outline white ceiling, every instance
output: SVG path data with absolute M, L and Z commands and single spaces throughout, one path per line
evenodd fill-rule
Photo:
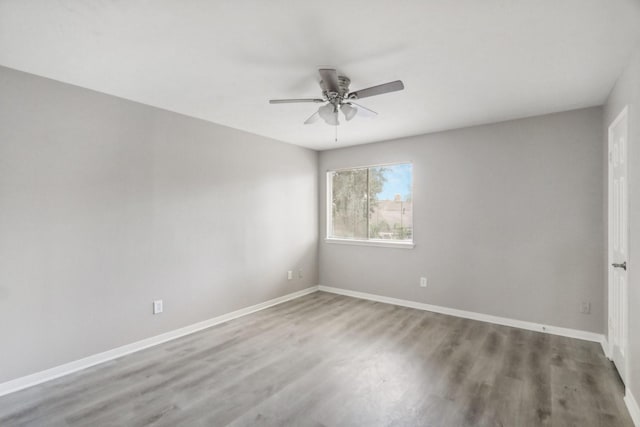
M 314 149 L 326 149 L 602 104 L 640 37 L 640 0 L 396 0 L 288 1 L 243 0 L 230 1 L 136 0 L 0 0 L 0 64 L 5 66 L 85 87 Z M 374 119 L 357 118 L 339 127 L 339 143 L 333 141 L 333 128 L 321 122 L 303 126 L 303 121 L 318 108 L 313 104 L 268 105 L 268 98 L 319 97 L 317 67 L 334 67 L 352 79 L 352 90 L 399 79 L 405 82 L 406 90 L 360 101 L 380 114 Z

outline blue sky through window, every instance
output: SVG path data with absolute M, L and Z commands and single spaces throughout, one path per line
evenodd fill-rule
M 400 164 L 394 165 L 384 166 L 386 181 L 383 186 L 382 190 L 378 195 L 378 200 L 393 200 L 396 194 L 400 194 L 403 201 L 411 198 L 412 186 L 412 164 Z

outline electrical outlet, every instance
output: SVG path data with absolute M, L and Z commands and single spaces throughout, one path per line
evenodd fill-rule
M 159 314 L 163 312 L 163 300 L 157 300 L 153 301 L 153 314 Z
M 287 278 L 288 280 L 292 280 L 293 278 L 293 272 L 294 271 L 291 270 L 287 271 Z
M 420 280 L 420 287 L 426 288 L 427 286 L 427 278 L 425 277 L 421 277 Z
M 300 269 L 298 271 L 298 278 L 301 279 L 303 278 L 303 271 L 304 270 Z
M 590 314 L 590 302 L 582 302 L 580 312 L 583 314 Z

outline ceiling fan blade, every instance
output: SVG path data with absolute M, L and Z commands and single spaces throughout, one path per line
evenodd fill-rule
M 358 115 L 364 117 L 373 117 L 377 116 L 378 113 L 370 109 L 352 101 L 350 101 L 347 103 L 354 105 L 358 108 Z
M 314 99 L 309 98 L 311 99 L 281 99 L 269 100 L 269 103 L 272 104 L 294 103 L 310 103 L 308 102 L 317 103 L 321 103 L 326 101 L 324 99 L 312 98 Z
M 317 111 L 304 121 L 304 124 L 310 124 L 314 123 L 318 120 L 319 116 L 319 112 Z
M 333 92 L 338 93 L 339 91 L 338 78 L 337 73 L 335 69 L 319 69 L 319 72 L 324 84 L 325 89 L 329 92 Z
M 348 98 L 359 99 L 374 96 L 396 91 L 403 90 L 404 88 L 403 82 L 399 80 L 375 86 L 357 91 L 349 93 Z

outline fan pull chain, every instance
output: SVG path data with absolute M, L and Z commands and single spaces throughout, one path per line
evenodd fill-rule
M 338 126 L 334 126 L 335 130 L 335 140 L 336 144 L 338 140 L 337 133 L 338 135 Z

